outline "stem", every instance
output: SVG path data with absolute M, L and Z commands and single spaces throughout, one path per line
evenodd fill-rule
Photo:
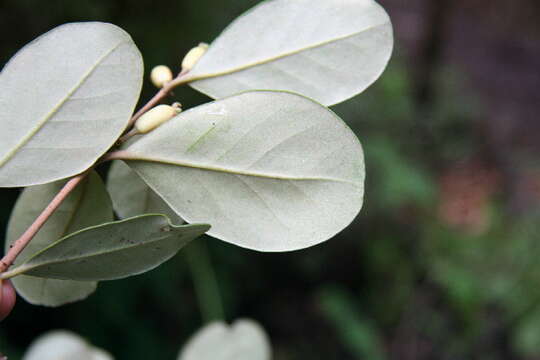
M 134 115 L 129 121 L 127 129 L 129 129 L 135 122 L 139 118 L 146 112 L 152 108 L 162 100 L 176 87 L 192 80 L 185 75 L 187 73 L 181 72 L 177 77 L 164 85 L 150 100 L 138 111 Z
M 169 84 L 172 82 L 169 82 L 154 95 L 155 96 L 151 98 L 151 100 L 146 103 L 142 108 L 138 110 L 130 120 L 128 124 L 128 129 L 134 124 L 136 120 L 162 100 L 162 99 L 166 97 L 172 88 Z
M 5 272 L 13 263 L 17 257 L 25 248 L 48 219 L 66 198 L 86 176 L 90 171 L 83 172 L 85 173 L 80 174 L 69 180 L 42 212 L 30 226 L 11 246 L 8 252 L 0 261 L 0 273 Z
M 131 128 L 131 130 L 130 130 L 119 138 L 117 142 L 117 145 L 120 145 L 124 143 L 132 137 L 139 134 L 138 130 L 135 128 Z
M 195 290 L 203 320 L 207 322 L 224 319 L 224 311 L 216 275 L 211 262 L 205 240 L 200 239 L 191 243 L 185 250 L 188 263 L 192 276 Z
M 99 161 L 100 164 L 108 161 L 117 160 L 124 160 L 128 158 L 128 152 L 124 150 L 116 150 L 118 151 L 113 151 L 106 154 L 102 157 Z

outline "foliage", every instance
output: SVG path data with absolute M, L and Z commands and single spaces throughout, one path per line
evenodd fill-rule
M 185 67 L 173 80 L 156 82 L 163 87 L 153 99 L 132 116 L 140 92 L 143 75 L 142 57 L 130 36 L 115 25 L 99 22 L 71 23 L 57 27 L 25 46 L 9 61 L 0 75 L 1 132 L 0 139 L 0 187 L 27 187 L 19 199 L 10 220 L 3 266 L 9 267 L 15 257 L 15 267 L 1 273 L 0 279 L 13 279 L 17 291 L 31 303 L 56 306 L 82 299 L 95 290 L 97 281 L 119 279 L 149 271 L 174 256 L 182 247 L 205 232 L 225 242 L 260 251 L 289 251 L 305 248 L 328 240 L 349 225 L 362 208 L 365 176 L 362 146 L 352 131 L 336 114 L 326 108 L 360 93 L 379 77 L 388 62 L 393 46 L 391 26 L 386 12 L 372 0 L 341 1 L 271 0 L 260 4 L 231 24 L 209 47 L 197 52 L 197 59 L 184 60 Z M 177 86 L 188 84 L 218 100 L 169 117 L 150 110 Z M 223 325 L 214 327 L 216 336 L 228 338 L 227 342 L 244 338 L 254 326 L 240 321 L 227 330 Z M 123 160 L 134 172 L 115 163 L 106 188 L 93 169 L 110 160 Z M 248 344 L 267 358 L 264 342 L 260 337 Z M 34 239 L 43 217 L 50 220 Z M 113 221 L 112 206 L 123 220 Z M 269 22 L 280 21 L 281 27 L 269 27 Z M 202 358 L 198 355 L 181 355 L 187 359 Z M 296 21 L 299 15 L 306 16 L 306 21 Z
M 534 79 L 537 67 L 539 37 L 534 31 L 536 1 L 528 0 L 508 13 L 508 2 L 483 0 L 475 3 L 424 0 L 408 3 L 398 0 L 382 0 L 396 27 L 397 48 L 383 76 L 360 96 L 331 107 L 361 138 L 367 165 L 366 194 L 361 216 L 332 240 L 302 251 L 274 254 L 249 251 L 206 236 L 193 241 L 156 270 L 119 281 L 103 281 L 88 299 L 57 308 L 44 308 L 19 301 L 11 315 L 0 324 L 0 352 L 18 360 L 34 338 L 51 329 L 68 328 L 120 359 L 175 359 L 180 345 L 208 319 L 257 318 L 271 335 L 274 360 L 311 359 L 363 360 L 379 350 L 384 358 L 405 360 L 452 359 L 535 359 L 539 356 L 538 287 L 538 219 L 532 208 L 523 208 L 522 200 L 538 202 L 538 129 L 535 115 L 538 111 Z M 0 3 L 0 27 L 4 33 L 0 54 L 3 63 L 28 40 L 64 22 L 93 20 L 111 22 L 128 31 L 144 54 L 146 75 L 157 64 L 179 65 L 181 55 L 200 42 L 212 40 L 226 24 L 259 0 L 216 1 L 84 0 L 50 0 L 45 7 L 35 0 L 5 0 Z M 503 176 L 496 185 L 484 177 L 454 175 L 471 159 Z M 175 88 L 172 98 L 189 108 L 209 100 L 187 86 Z M 4 229 L 19 189 L 1 188 L 0 228 Z M 207 262 L 214 271 L 219 296 L 205 295 L 206 289 L 193 289 L 212 282 L 194 281 Z M 425 40 L 442 28 L 442 34 L 427 51 L 440 50 L 439 56 L 430 57 L 437 69 L 426 63 Z M 433 22 L 424 10 L 449 4 L 444 21 Z M 425 79 L 431 83 L 427 100 L 419 106 L 419 88 Z M 487 222 L 479 227 L 466 225 L 476 212 Z M 145 84 L 141 99 L 149 99 L 156 90 Z M 223 316 L 207 310 L 222 301 Z M 143 210 L 120 217 L 124 218 L 161 210 Z M 488 189 L 482 205 L 471 202 Z M 97 169 L 105 180 L 108 171 L 106 163 Z M 444 217 L 447 208 L 453 209 L 454 219 Z M 516 153 L 516 147 L 523 143 L 525 134 L 530 140 Z M 114 203 L 119 190 L 108 190 Z M 514 177 L 522 172 L 530 173 L 526 178 Z M 131 184 L 123 187 L 128 198 Z M 493 134 L 503 142 L 493 144 Z M 280 27 L 276 21 L 269 29 Z

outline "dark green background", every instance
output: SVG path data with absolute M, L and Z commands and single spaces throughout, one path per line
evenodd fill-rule
M 299 359 L 540 359 L 540 261 L 538 213 L 540 199 L 539 116 L 540 52 L 540 7 L 536 0 L 381 0 L 395 24 L 396 50 L 387 71 L 376 84 L 356 98 L 333 108 L 356 132 L 364 146 L 367 165 L 365 208 L 353 224 L 332 240 L 312 248 L 291 253 L 267 254 L 248 251 L 210 238 L 204 239 L 215 270 L 228 321 L 247 316 L 260 322 L 270 333 L 276 360 Z M 30 306 L 20 299 L 11 316 L 0 325 L 0 350 L 17 360 L 31 340 L 48 329 L 64 328 L 77 332 L 121 359 L 174 359 L 181 344 L 204 323 L 184 251 L 178 256 L 152 272 L 125 280 L 101 283 L 97 292 L 82 302 L 55 309 Z M 131 34 L 144 56 L 146 71 L 161 63 L 177 69 L 186 50 L 202 41 L 210 42 L 231 20 L 258 2 L 243 0 L 220 1 L 0 0 L 0 64 L 5 63 L 20 47 L 42 33 L 65 22 L 93 20 L 112 22 Z M 4 228 L 18 191 L 0 188 L 0 233 Z M 174 98 L 187 108 L 209 100 L 189 88 L 176 89 Z M 146 82 L 141 100 L 147 100 L 155 90 Z

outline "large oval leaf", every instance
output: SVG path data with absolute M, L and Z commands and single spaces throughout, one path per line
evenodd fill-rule
M 392 27 L 388 16 L 382 7 L 372 0 L 272 0 L 263 2 L 237 19 L 213 42 L 208 50 L 188 75 L 194 88 L 214 98 L 220 98 L 250 89 L 270 89 L 294 91 L 312 98 L 326 105 L 339 103 L 363 91 L 381 75 L 389 60 L 393 46 Z
M 242 319 L 236 321 L 230 326 L 222 322 L 215 322 L 207 325 L 196 333 L 192 337 L 184 347 L 178 356 L 178 360 L 270 360 L 271 356 L 271 351 L 268 338 L 262 327 L 252 320 Z
M 131 168 L 122 161 L 114 161 L 112 164 L 108 174 L 107 187 L 111 195 L 115 211 L 120 218 L 126 218 L 151 213 L 163 214 L 169 217 L 174 224 L 180 224 L 184 222 Z
M 264 251 L 287 251 L 307 247 L 329 239 L 351 222 L 362 207 L 364 172 L 363 153 L 359 141 L 349 128 L 331 111 L 319 104 L 302 96 L 286 92 L 256 91 L 245 93 L 201 106 L 185 112 L 127 146 L 118 156 L 128 159 L 128 163 L 186 222 L 207 222 L 213 224 L 209 234 L 223 240 L 244 247 Z
M 57 279 L 86 281 L 99 280 L 112 280 L 139 274 L 151 270 L 172 257 L 187 243 L 207 231 L 211 226 L 202 224 L 184 225 L 177 226 L 171 224 L 166 216 L 160 215 L 144 215 L 88 228 L 72 234 L 54 243 L 35 255 L 18 267 L 5 273 L 4 277 L 12 277 L 21 274 Z
M 15 261 L 15 265 L 23 263 L 33 254 L 45 248 L 66 235 L 79 230 L 113 220 L 113 214 L 111 201 L 101 180 L 96 173 L 92 172 L 64 201 Z M 86 298 L 90 294 L 96 289 L 97 283 L 65 280 L 49 279 L 23 275 L 15 277 L 12 281 L 19 294 L 27 301 L 35 305 L 57 306 Z M 58 182 L 26 188 L 20 196 L 11 215 L 8 226 L 5 247 L 7 252 L 11 243 L 15 241 L 31 224 L 63 186 L 65 181 Z
M 26 186 L 45 183 L 69 177 L 87 169 L 113 144 L 126 126 L 138 98 L 142 82 L 142 57 L 129 35 L 121 29 L 111 24 L 94 22 L 64 24 L 41 36 L 23 48 L 9 61 L 0 74 L 0 187 Z

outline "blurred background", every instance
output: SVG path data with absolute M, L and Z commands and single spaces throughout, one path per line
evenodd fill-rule
M 245 250 L 208 237 L 197 251 L 185 251 L 152 272 L 124 280 L 100 283 L 99 290 L 84 301 L 54 309 L 27 305 L 21 298 L 10 317 L 0 324 L 0 350 L 17 360 L 34 337 L 50 329 L 63 328 L 75 331 L 120 359 L 172 359 L 191 333 L 223 311 L 228 321 L 245 316 L 259 321 L 270 335 L 276 360 L 303 359 L 415 359 L 540 359 L 540 109 L 540 1 L 528 0 L 380 0 L 395 24 L 396 48 L 389 67 L 377 83 L 355 98 L 333 108 L 356 132 L 364 147 L 367 165 L 365 206 L 355 222 L 334 239 L 309 249 L 288 253 L 268 254 Z M 186 50 L 202 41 L 211 42 L 227 24 L 258 1 L 104 0 L 0 0 L 0 64 L 4 64 L 19 48 L 42 33 L 65 22 L 95 20 L 115 23 L 131 34 L 144 56 L 147 73 L 154 65 L 165 64 L 177 69 Z M 19 191 L 0 188 L 0 238 Z M 189 88 L 175 89 L 175 98 L 187 108 L 210 100 Z M 193 278 L 210 278 L 214 270 L 219 294 L 210 287 L 194 286 Z M 155 91 L 147 81 L 141 98 L 146 101 Z

